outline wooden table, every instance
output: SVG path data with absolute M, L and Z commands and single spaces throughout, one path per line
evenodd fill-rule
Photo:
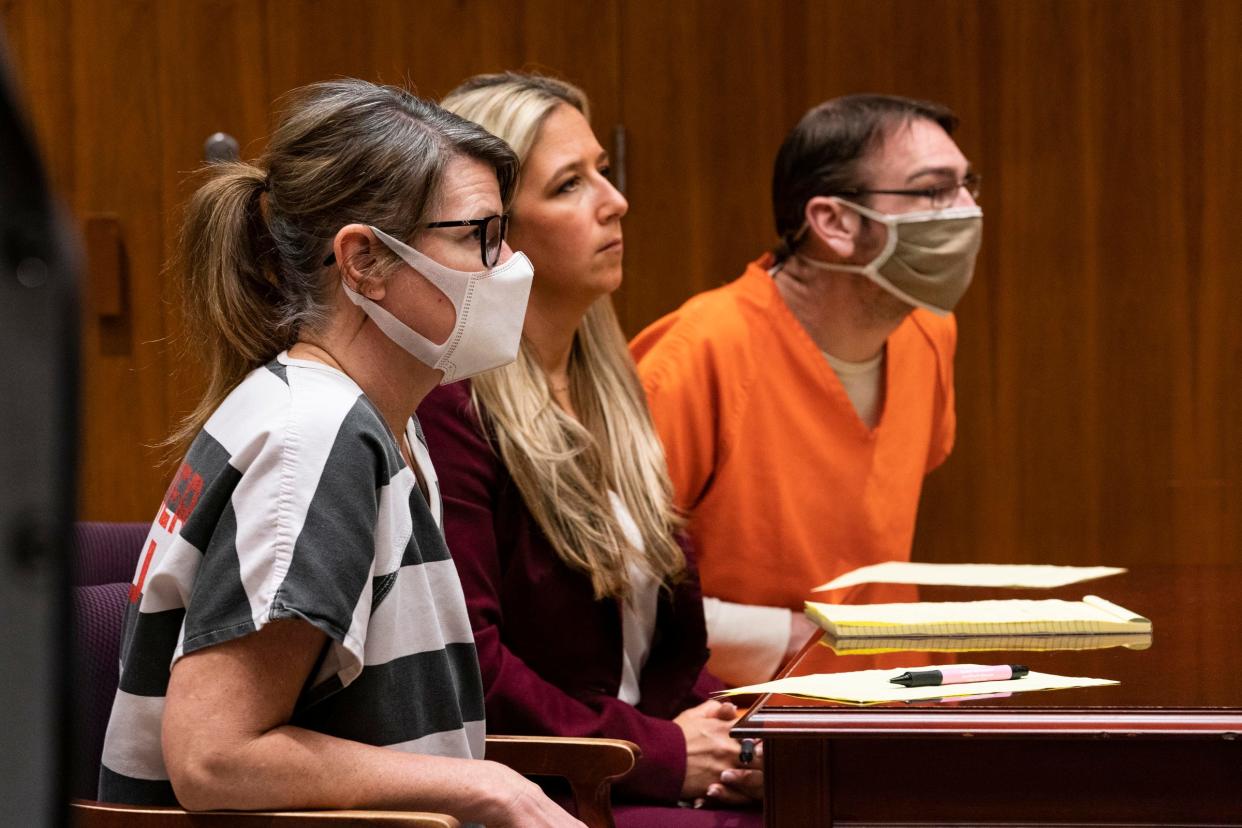
M 1151 647 L 1042 652 L 996 651 L 965 653 L 904 652 L 879 655 L 839 655 L 818 639 L 809 642 L 783 675 L 951 663 L 1022 664 L 1046 673 L 1116 679 L 1119 686 L 1015 694 L 1009 697 L 860 707 L 774 695 L 761 696 L 733 730 L 733 735 L 763 738 L 766 770 L 765 814 L 767 826 L 892 825 L 1242 824 L 1242 673 L 1242 567 L 1171 567 L 1148 568 L 1055 590 L 1010 590 L 868 585 L 825 595 L 844 603 L 1020 597 L 1080 598 L 1095 593 L 1153 620 L 1154 633 Z

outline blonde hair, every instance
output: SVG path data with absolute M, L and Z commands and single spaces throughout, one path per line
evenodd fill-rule
M 253 163 L 212 164 L 204 170 L 208 180 L 195 192 L 186 209 L 172 270 L 181 280 L 187 347 L 208 367 L 207 390 L 165 444 L 175 452 L 182 452 L 221 402 L 247 374 L 293 344 L 301 331 L 317 331 L 327 322 L 340 278 L 337 269 L 324 264 L 338 229 L 353 222 L 374 225 L 401 239 L 411 238 L 435 202 L 446 166 L 459 155 L 488 163 L 496 172 L 502 196 L 507 203 L 516 179 L 517 160 L 508 146 L 476 125 L 400 88 L 349 79 L 310 85 L 289 93 L 281 116 L 264 155 Z M 380 277 L 400 264 L 395 256 L 379 246 L 365 260 L 353 264 Z
M 686 560 L 675 536 L 682 523 L 673 507 L 665 457 L 610 297 L 605 296 L 593 303 L 577 328 L 569 360 L 570 393 L 580 420 L 568 415 L 555 403 L 546 377 L 525 338 L 516 363 L 474 378 L 472 395 L 480 417 L 494 432 L 500 455 L 533 517 L 561 559 L 572 568 L 590 576 L 596 597 L 625 598 L 631 591 L 629 564 L 633 562 L 665 584 L 681 580 Z M 587 115 L 589 111 L 586 95 L 570 84 L 540 75 L 508 73 L 471 77 L 442 101 L 443 107 L 477 123 L 508 142 L 524 163 L 545 120 L 557 106 L 568 105 Z M 612 506 L 610 491 L 617 494 L 637 524 L 643 547 L 640 554 L 627 540 Z

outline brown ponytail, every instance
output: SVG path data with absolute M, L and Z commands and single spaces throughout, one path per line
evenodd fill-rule
M 198 406 L 169 440 L 178 449 L 184 448 L 216 406 L 253 367 L 285 347 L 289 332 L 281 330 L 279 293 L 264 262 L 271 243 L 265 228 L 260 204 L 266 177 L 265 171 L 246 163 L 227 163 L 210 167 L 211 179 L 197 190 L 187 206 L 178 247 L 176 269 L 181 275 L 183 318 L 186 329 L 183 347 L 207 367 L 207 386 Z

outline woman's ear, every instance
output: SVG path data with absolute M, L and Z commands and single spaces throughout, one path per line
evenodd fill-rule
M 808 228 L 807 237 L 828 250 L 837 258 L 847 260 L 856 253 L 860 226 L 859 215 L 836 198 L 821 196 L 815 196 L 808 200 L 805 208 L 804 219 Z
M 335 236 L 333 246 L 334 254 L 346 284 L 360 294 L 374 301 L 382 300 L 385 293 L 384 281 L 374 275 L 376 261 L 375 248 L 380 244 L 369 227 L 361 224 L 350 224 L 341 228 Z

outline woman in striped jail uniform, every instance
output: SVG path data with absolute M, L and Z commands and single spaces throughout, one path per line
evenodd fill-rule
M 259 161 L 214 165 L 189 204 L 173 270 L 180 278 L 191 356 L 209 369 L 203 399 L 171 440 L 185 456 L 154 522 L 138 569 L 124 634 L 120 683 L 105 740 L 99 797 L 105 801 L 212 809 L 381 808 L 442 811 L 489 826 L 579 825 L 531 782 L 482 757 L 484 710 L 476 653 L 460 585 L 439 528 L 440 498 L 413 411 L 430 388 L 512 360 L 530 283 L 530 262 L 504 245 L 502 212 L 516 173 L 512 150 L 477 126 L 396 88 L 345 79 L 295 91 Z

